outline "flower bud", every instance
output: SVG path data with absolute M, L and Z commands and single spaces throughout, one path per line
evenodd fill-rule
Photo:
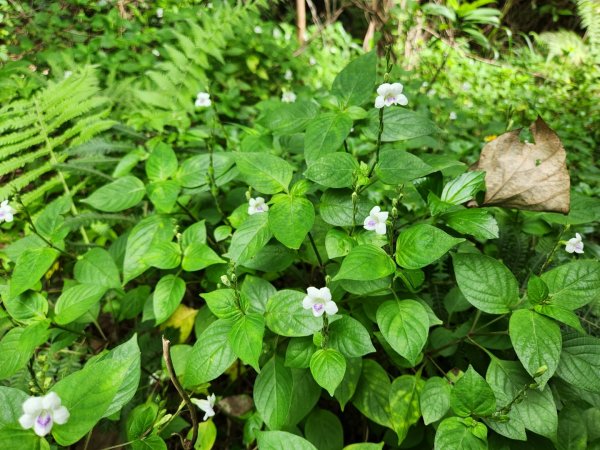
M 358 201 L 358 197 L 359 197 L 357 192 L 355 190 L 352 194 L 352 202 L 355 203 Z
M 547 365 L 543 365 L 537 369 L 537 371 L 533 374 L 533 378 L 537 378 L 542 376 L 548 369 Z
M 220 279 L 223 284 L 224 285 L 229 287 L 231 284 L 229 278 L 228 279 L 227 275 L 222 275 L 220 278 Z
M 396 219 L 398 216 L 398 211 L 396 207 L 393 207 L 391 210 L 391 214 L 394 219 Z

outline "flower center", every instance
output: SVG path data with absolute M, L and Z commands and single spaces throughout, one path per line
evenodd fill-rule
M 313 305 L 313 310 L 317 312 L 320 312 L 324 307 L 325 306 L 321 303 L 317 303 Z
M 262 205 L 258 205 L 257 207 L 256 205 L 256 210 L 259 211 L 263 211 L 263 207 Z
M 52 421 L 51 415 L 47 412 L 46 411 L 42 411 L 42 413 L 37 417 L 36 421 L 40 426 L 45 427 Z
M 377 223 L 374 219 L 370 219 L 368 222 L 368 225 L 371 226 L 375 226 Z

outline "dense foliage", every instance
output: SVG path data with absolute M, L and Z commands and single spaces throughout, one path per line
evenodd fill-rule
M 595 232 L 600 216 L 598 159 L 600 111 L 597 29 L 593 0 L 579 2 L 588 32 L 580 41 L 584 57 L 494 40 L 502 15 L 490 2 L 427 4 L 392 9 L 377 36 L 388 46 L 363 52 L 339 22 L 311 27 L 308 45 L 298 46 L 292 25 L 266 20 L 268 2 L 196 4 L 192 2 L 137 3 L 72 1 L 51 2 L 45 10 L 0 8 L 13 34 L 0 49 L 0 211 L 2 279 L 0 289 L 0 449 L 133 448 L 372 450 L 385 448 L 492 449 L 546 448 L 569 449 L 600 448 L 600 249 Z M 417 22 L 434 38 L 409 43 Z M 489 61 L 487 57 L 499 48 L 507 54 Z

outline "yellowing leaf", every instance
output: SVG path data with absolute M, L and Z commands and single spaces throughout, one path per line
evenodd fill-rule
M 186 341 L 190 335 L 194 325 L 196 315 L 199 311 L 182 304 L 180 304 L 173 314 L 166 320 L 159 329 L 163 330 L 170 327 L 171 328 L 179 329 L 180 335 L 179 343 L 182 343 Z

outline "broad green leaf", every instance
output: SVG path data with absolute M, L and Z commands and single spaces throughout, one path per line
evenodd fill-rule
M 206 244 L 201 242 L 193 242 L 184 249 L 182 262 L 181 264 L 184 271 L 198 271 L 215 264 L 225 263 L 225 261 L 219 257 L 219 255 Z
M 266 306 L 268 299 L 274 295 L 276 291 L 272 284 L 260 277 L 250 275 L 246 275 L 241 287 L 241 294 L 245 296 L 245 298 L 249 300 L 249 306 L 251 310 L 261 313 L 261 314 L 265 312 Z
M 165 241 L 161 242 L 156 242 L 141 259 L 140 263 L 150 267 L 154 267 L 166 270 L 177 268 L 181 263 L 182 258 L 180 245 L 174 242 Z
M 416 156 L 403 150 L 387 147 L 381 149 L 379 163 L 374 171 L 383 183 L 395 185 L 406 183 L 429 174 L 437 170 L 424 162 Z
M 0 380 L 6 379 L 12 376 L 19 370 L 24 368 L 38 346 L 42 345 L 48 338 L 49 334 L 48 327 L 49 321 L 33 322 L 25 328 L 16 327 L 11 329 L 4 335 L 0 341 Z
M 347 280 L 368 281 L 382 278 L 394 273 L 396 267 L 393 261 L 390 257 L 383 249 L 371 244 L 365 244 L 354 247 L 343 260 L 339 271 L 333 279 L 334 281 L 339 280 Z
M 563 323 L 578 331 L 583 334 L 585 334 L 585 331 L 582 326 L 580 320 L 579 316 L 572 311 L 568 309 L 558 306 L 550 304 L 542 304 L 534 306 L 534 311 Z
M 181 189 L 180 185 L 176 181 L 170 180 L 166 180 L 164 181 L 156 181 L 148 184 L 146 188 L 149 199 L 159 212 L 170 213 L 174 208 L 180 193 Z
M 153 149 L 145 164 L 145 170 L 150 181 L 162 181 L 174 176 L 177 170 L 178 164 L 176 155 L 171 146 L 164 143 L 160 142 Z
M 289 450 L 319 450 L 305 439 L 292 433 L 281 431 L 262 431 L 257 434 L 258 449 L 263 450 L 280 450 L 284 449 Z
M 453 255 L 453 263 L 456 280 L 462 293 L 471 304 L 482 311 L 491 314 L 501 314 L 508 313 L 513 306 L 519 301 L 517 280 L 507 267 L 493 258 L 483 255 L 471 253 L 460 253 Z
M 441 217 L 449 227 L 461 233 L 471 235 L 479 239 L 496 239 L 499 235 L 499 230 L 497 222 L 493 215 L 489 213 L 486 209 L 476 208 L 472 208 L 447 213 Z
M 329 336 L 328 345 L 343 354 L 347 358 L 359 357 L 369 353 L 375 352 L 375 348 L 373 347 L 369 333 L 362 323 L 352 317 L 344 315 L 339 319 L 333 322 L 329 326 Z
M 212 166 L 214 170 L 214 178 L 217 186 L 221 186 L 236 178 L 240 174 L 234 164 L 235 155 L 230 152 L 215 152 L 211 155 L 207 154 L 202 154 L 194 156 L 183 161 L 174 178 L 179 183 L 181 187 L 194 193 L 204 192 L 209 190 L 209 186 L 208 171 L 212 161 Z
M 287 162 L 281 158 L 268 153 L 245 153 L 237 153 L 235 158 L 238 169 L 244 181 L 258 191 L 265 194 L 275 194 L 282 191 L 287 191 L 293 175 L 293 167 Z
M 559 377 L 571 384 L 580 388 L 593 392 L 600 393 L 600 339 L 593 337 L 582 336 L 575 333 L 563 334 L 562 350 L 558 367 L 556 373 Z
M 464 419 L 457 417 L 450 417 L 442 421 L 436 431 L 434 447 L 435 450 L 460 449 L 477 450 L 488 450 L 487 439 L 487 428 L 482 424 L 476 421 L 473 426 L 471 418 Z
M 388 428 L 392 428 L 391 421 L 391 413 L 389 401 L 389 396 L 391 389 L 391 384 L 387 372 L 376 362 L 372 360 L 366 359 L 363 362 L 363 366 L 357 389 L 352 399 L 352 404 L 365 416 L 372 421 Z
M 549 295 L 551 303 L 569 309 L 576 309 L 586 305 L 592 301 L 600 297 L 600 262 L 595 260 L 580 260 L 571 262 L 551 270 L 541 275 L 541 279 L 545 282 L 548 287 L 550 293 Z
M 394 380 L 392 384 L 389 397 L 391 413 L 391 420 L 392 426 L 398 437 L 399 444 L 403 442 L 407 435 L 410 427 L 419 421 L 421 414 L 419 402 L 420 393 L 425 383 L 419 378 L 413 375 L 402 375 Z
M 307 198 L 290 195 L 286 195 L 277 200 L 268 213 L 269 228 L 277 240 L 289 248 L 295 249 L 299 249 L 313 225 L 315 218 L 315 213 L 313 205 Z
M 267 327 L 273 332 L 282 336 L 293 337 L 309 336 L 322 328 L 322 319 L 314 316 L 311 311 L 303 308 L 302 303 L 305 294 L 299 291 L 287 290 L 283 290 L 278 292 L 269 299 L 266 308 L 265 318 Z
M 344 436 L 342 424 L 336 415 L 329 411 L 321 409 L 315 409 L 307 418 L 304 430 L 306 439 L 312 443 L 318 450 L 341 450 L 343 446 Z
M 281 358 L 275 357 L 264 365 L 254 384 L 254 391 L 253 395 L 256 408 L 267 425 L 272 430 L 276 430 L 282 428 L 286 421 L 289 411 L 292 406 L 291 402 L 292 394 L 292 373 L 290 369 L 285 367 Z
M 236 358 L 235 353 L 229 342 L 228 336 L 232 326 L 232 322 L 228 320 L 219 319 L 208 326 L 198 338 L 192 349 L 183 379 L 184 386 L 191 387 L 200 385 L 216 378 L 232 365 Z
M 428 425 L 439 420 L 444 417 L 450 407 L 450 400 L 451 386 L 445 379 L 438 377 L 431 377 L 426 382 L 420 394 L 420 407 L 425 425 Z
M 329 189 L 321 195 L 319 210 L 321 217 L 326 223 L 336 226 L 361 226 L 365 219 L 369 214 L 372 205 L 365 196 L 359 196 L 354 222 L 353 217 L 352 191 L 343 189 Z
M 355 245 L 352 237 L 342 230 L 331 228 L 327 233 L 325 240 L 325 245 L 327 256 L 331 259 L 346 256 Z
M 509 324 L 509 335 L 517 356 L 531 377 L 543 366 L 547 367 L 546 372 L 535 380 L 543 387 L 552 376 L 557 368 L 561 354 L 562 339 L 559 326 L 556 322 L 533 311 L 523 309 L 512 312 Z
M 155 434 L 151 434 L 138 441 L 135 441 L 131 444 L 132 450 L 167 450 L 167 446 L 164 440 L 159 436 Z M 200 426 L 204 425 L 202 422 Z
M 318 112 L 319 108 L 318 104 L 312 101 L 297 100 L 296 102 L 288 104 L 283 104 L 279 103 L 275 106 L 267 109 L 257 122 L 261 125 L 266 127 L 271 130 L 274 134 L 282 136 L 292 135 L 303 131 Z
M 286 419 L 285 427 L 295 427 L 315 406 L 321 396 L 322 389 L 314 380 L 312 375 L 308 369 L 291 369 L 292 379 L 292 394 L 290 404 L 294 407 L 290 407 L 287 419 Z
M 3 297 L 3 304 L 10 316 L 14 319 L 25 323 L 27 322 L 46 319 L 45 318 L 48 312 L 48 300 L 40 293 L 32 291 L 27 291 L 14 298 Z
M 219 318 L 224 319 L 237 318 L 241 313 L 236 291 L 233 289 L 219 289 L 209 293 L 199 294 L 206 302 L 211 312 Z
M 105 212 L 119 212 L 137 205 L 143 198 L 145 194 L 145 187 L 143 182 L 139 179 L 133 176 L 125 176 L 99 188 L 88 197 L 80 201 L 88 204 L 98 210 Z
M 0 413 L 0 448 L 6 449 L 31 450 L 48 450 L 48 443 L 42 444 L 42 439 L 34 434 L 32 430 L 24 430 L 19 423 L 18 420 L 23 413 L 22 405 L 28 397 L 26 393 L 20 390 L 10 387 L 0 386 L 0 402 L 2 406 Z
M 74 267 L 74 276 L 77 281 L 84 284 L 96 284 L 107 289 L 119 289 L 121 286 L 119 271 L 113 259 L 107 251 L 101 248 L 92 248 L 85 253 L 82 258 L 78 260 Z
M 142 437 L 146 431 L 151 428 L 158 414 L 158 405 L 154 403 L 143 403 L 134 408 L 129 414 L 127 418 L 126 433 L 127 431 L 127 440 L 133 440 Z
M 265 326 L 263 315 L 252 313 L 251 314 L 243 315 L 236 319 L 229 334 L 229 339 L 232 347 L 236 355 L 246 364 L 250 365 L 258 372 L 260 372 L 259 359 L 262 353 L 263 343 L 263 337 Z
M 200 221 L 195 223 L 186 228 L 182 234 L 181 245 L 185 248 L 196 242 L 201 243 L 206 243 L 207 239 L 206 223 L 204 219 Z
M 334 188 L 339 188 L 352 187 L 355 177 L 355 173 L 358 169 L 359 165 L 355 158 L 347 153 L 338 152 L 326 155 L 321 157 L 310 164 L 305 174 L 307 178 L 323 186 Z
M 427 312 L 423 306 L 418 302 L 414 300 L 390 300 L 380 305 L 376 315 L 378 325 L 385 339 L 398 354 L 405 358 L 414 366 L 416 363 L 427 339 L 429 326 L 429 320 Z
M 307 337 L 290 338 L 286 351 L 285 358 L 285 363 L 286 367 L 295 368 L 308 368 L 310 365 L 310 360 L 316 349 L 311 336 L 305 336 Z
M 352 61 L 338 74 L 333 83 L 331 93 L 340 99 L 341 103 L 345 106 L 359 106 L 373 98 L 374 100 L 375 92 L 377 57 L 374 50 L 357 58 Z
M 425 116 L 421 114 L 408 109 L 400 108 L 384 108 L 384 127 L 381 139 L 384 142 L 389 142 L 404 141 L 433 134 L 438 131 L 435 124 Z M 379 111 L 375 109 L 370 109 L 368 116 L 368 128 L 364 131 L 368 138 L 377 139 L 379 124 Z
M 153 308 L 156 324 L 160 324 L 167 320 L 175 311 L 181 302 L 186 290 L 186 285 L 184 280 L 172 274 L 169 274 L 162 277 L 157 284 L 153 296 Z
M 332 348 L 318 349 L 311 357 L 310 366 L 311 373 L 318 384 L 329 392 L 329 394 L 333 397 L 335 391 L 342 381 L 346 368 L 346 361 L 343 355 L 338 351 Z
M 326 112 L 319 115 L 310 121 L 307 127 L 304 140 L 304 151 L 305 159 L 309 167 L 319 161 L 323 161 L 326 155 L 333 154 L 341 147 L 351 130 L 353 122 L 351 118 L 345 113 L 339 112 Z M 312 179 L 309 175 L 308 178 Z
M 464 241 L 462 238 L 454 238 L 438 228 L 427 224 L 416 224 L 402 231 L 398 237 L 396 245 L 396 260 L 400 266 L 409 269 L 419 269 L 428 265 L 434 262 L 443 256 L 454 246 Z
M 570 403 L 562 408 L 558 417 L 557 450 L 588 450 L 588 432 L 580 406 Z
M 85 314 L 88 310 L 99 302 L 106 292 L 107 288 L 101 285 L 93 284 L 78 284 L 64 290 L 57 300 L 55 307 L 55 322 L 62 325 L 72 322 Z
M 384 445 L 384 443 L 383 442 L 375 444 L 376 443 L 358 443 L 349 445 L 343 448 L 343 450 L 382 450 Z
M 25 250 L 17 259 L 11 278 L 10 285 L 10 297 L 15 297 L 29 289 L 39 281 L 50 268 L 60 253 L 53 248 L 43 247 L 41 248 L 34 248 Z
M 334 394 L 340 405 L 341 410 L 344 411 L 346 405 L 353 397 L 358 385 L 362 370 L 362 358 L 356 357 L 358 358 L 346 358 L 346 370 L 342 381 L 336 390 Z
M 143 259 L 147 253 L 155 246 L 160 243 L 169 243 L 175 234 L 174 223 L 172 219 L 165 216 L 157 215 L 151 215 L 138 223 L 131 231 L 128 236 L 123 265 L 123 283 L 125 284 L 138 276 L 150 267 L 150 264 Z
M 238 263 L 243 264 L 255 256 L 267 243 L 271 239 L 272 235 L 269 225 L 268 214 L 252 214 L 233 234 L 227 256 L 233 261 Z
M 444 186 L 441 197 L 441 201 L 454 205 L 459 205 L 473 199 L 476 193 L 485 188 L 485 172 L 479 171 L 474 171 L 470 172 L 467 172 L 457 177 L 450 181 Z
M 496 399 L 493 391 L 484 378 L 475 371 L 470 364 L 468 369 L 460 379 L 455 384 L 450 396 L 450 405 L 453 411 L 458 415 L 462 417 L 473 416 L 487 416 L 492 414 L 496 409 Z

